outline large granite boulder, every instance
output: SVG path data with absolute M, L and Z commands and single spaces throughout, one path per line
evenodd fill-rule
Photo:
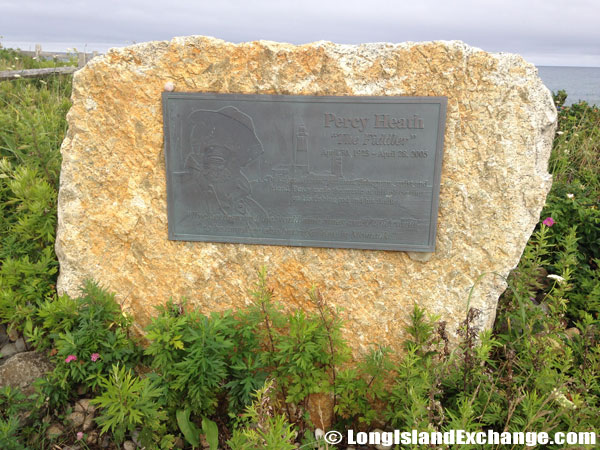
M 330 304 L 343 309 L 347 336 L 357 351 L 374 342 L 398 348 L 414 302 L 445 319 L 452 339 L 469 306 L 480 310 L 478 326 L 491 327 L 499 295 L 507 288 L 504 278 L 516 265 L 537 221 L 551 183 L 547 167 L 557 116 L 550 93 L 538 77 L 536 68 L 514 54 L 491 54 L 457 41 L 391 44 L 384 43 L 353 46 L 322 42 L 298 46 L 265 41 L 237 44 L 196 36 L 113 49 L 75 73 L 68 132 L 61 149 L 63 157 L 59 199 L 59 220 L 56 249 L 60 262 L 59 291 L 75 295 L 85 279 L 92 278 L 113 292 L 142 327 L 155 314 L 153 306 L 183 296 L 203 312 L 246 306 L 259 267 L 266 266 L 275 296 L 290 308 L 311 308 L 307 293 L 314 284 Z M 384 251 L 168 241 L 165 164 L 161 94 L 164 88 L 187 92 L 317 95 L 446 96 L 448 100 L 436 249 L 432 254 Z

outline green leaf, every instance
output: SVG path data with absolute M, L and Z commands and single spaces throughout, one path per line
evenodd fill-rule
M 200 442 L 199 438 L 200 432 L 196 425 L 192 423 L 189 419 L 190 413 L 190 409 L 184 410 L 177 410 L 176 415 L 178 425 L 184 436 L 189 443 L 194 447 L 200 447 Z M 204 420 L 203 425 L 204 427 Z
M 202 430 L 206 437 L 206 439 L 210 447 L 210 450 L 218 450 L 218 428 L 217 424 L 213 421 L 204 417 L 202 420 Z

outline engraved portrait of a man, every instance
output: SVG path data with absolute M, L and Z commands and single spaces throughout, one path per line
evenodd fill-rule
M 256 135 L 252 119 L 235 107 L 228 106 L 217 111 L 197 110 L 188 115 L 189 149 L 184 162 L 184 195 L 188 204 L 198 211 L 207 214 L 222 215 L 230 217 L 245 217 L 258 218 L 267 216 L 266 210 L 252 197 L 252 189 L 247 177 L 243 173 L 243 168 L 263 153 L 262 144 Z

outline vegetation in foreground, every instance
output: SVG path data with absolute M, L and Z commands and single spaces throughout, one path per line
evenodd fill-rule
M 403 356 L 392 355 L 386 348 L 374 348 L 356 363 L 350 363 L 347 345 L 340 336 L 341 320 L 317 292 L 310 292 L 314 311 L 285 313 L 275 300 L 262 271 L 250 293 L 254 304 L 245 310 L 207 316 L 172 301 L 161 308 L 147 330 L 148 345 L 143 347 L 130 335 L 130 319 L 123 315 L 113 296 L 89 282 L 78 299 L 55 295 L 57 263 L 53 250 L 60 155 L 59 150 L 65 131 L 71 85 L 69 76 L 56 76 L 42 80 L 17 80 L 0 84 L 0 322 L 25 334 L 31 344 L 55 363 L 55 370 L 36 385 L 36 393 L 28 398 L 11 388 L 0 389 L 0 449 L 50 449 L 79 444 L 80 448 L 100 448 L 99 432 L 105 434 L 113 447 L 131 439 L 148 448 L 194 447 L 256 449 L 327 448 L 324 442 L 315 438 L 315 426 L 308 414 L 309 400 L 319 392 L 330 395 L 334 429 L 341 431 L 381 429 L 535 431 L 588 431 L 600 429 L 600 332 L 598 326 L 600 307 L 600 111 L 584 103 L 562 108 L 550 166 L 555 181 L 540 221 L 503 296 L 493 332 L 477 330 L 471 325 L 478 311 L 471 309 L 464 323 L 460 346 L 448 352 L 443 323 L 415 306 Z M 73 403 L 85 396 L 97 408 L 94 427 L 84 431 L 69 420 Z M 0 64 L 10 68 L 17 56 L 25 68 L 38 63 L 0 48 Z M 62 433 L 54 438 L 48 432 L 52 423 L 62 423 Z M 555 96 L 559 107 L 565 99 L 562 91 Z

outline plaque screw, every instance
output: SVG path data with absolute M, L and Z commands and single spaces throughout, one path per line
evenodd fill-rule
M 170 92 L 174 91 L 175 87 L 174 83 L 170 81 L 169 81 L 165 83 L 164 88 L 165 91 Z

